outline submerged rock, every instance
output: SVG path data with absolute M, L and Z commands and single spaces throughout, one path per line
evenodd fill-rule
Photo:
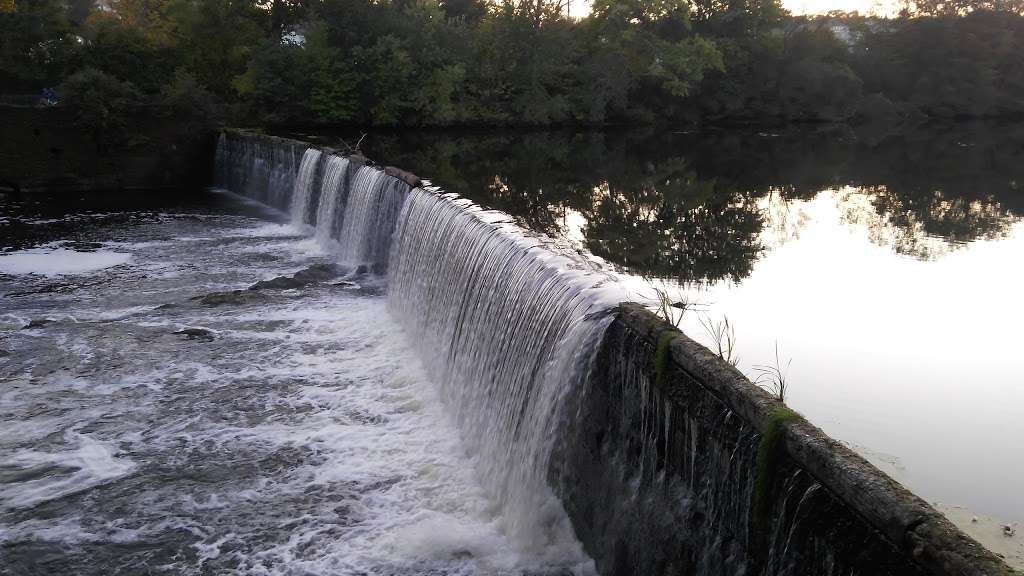
M 98 242 L 78 241 L 68 241 L 63 244 L 63 246 L 69 249 L 80 252 L 95 252 L 105 247 L 103 244 Z
M 249 290 L 255 291 L 269 289 L 276 289 L 280 290 L 300 288 L 311 284 L 325 281 L 343 274 L 345 270 L 337 264 L 316 264 L 291 276 L 281 276 L 268 280 L 261 281 L 250 286 Z
M 187 328 L 174 332 L 175 335 L 182 335 L 186 336 L 188 340 L 192 340 L 213 341 L 215 337 L 214 333 L 210 330 L 202 328 Z
M 24 330 L 35 329 L 41 328 L 56 321 L 48 318 L 37 318 L 31 320 L 28 324 L 23 327 Z
M 256 302 L 263 302 L 268 298 L 264 295 L 253 291 L 236 290 L 228 292 L 219 292 L 191 298 L 191 300 L 207 306 L 237 305 L 248 304 Z

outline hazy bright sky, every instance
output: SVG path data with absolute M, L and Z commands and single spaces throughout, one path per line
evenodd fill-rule
M 783 6 L 793 14 L 822 14 L 835 10 L 840 10 L 849 12 L 857 11 L 863 14 L 875 14 L 885 16 L 895 15 L 900 9 L 900 0 L 782 0 Z M 571 0 L 571 15 L 581 17 L 589 13 L 590 5 L 590 0 Z

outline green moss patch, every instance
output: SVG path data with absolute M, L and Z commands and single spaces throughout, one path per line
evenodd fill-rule
M 778 408 L 768 416 L 758 448 L 756 460 L 756 473 L 754 491 L 754 528 L 759 531 L 767 529 L 771 507 L 771 501 L 772 489 L 775 483 L 781 452 L 781 447 L 785 425 L 799 418 L 798 414 L 787 408 Z
M 667 330 L 659 335 L 658 341 L 654 357 L 654 363 L 653 382 L 656 387 L 663 388 L 667 382 L 670 357 L 670 344 L 679 336 L 679 332 L 672 330 Z

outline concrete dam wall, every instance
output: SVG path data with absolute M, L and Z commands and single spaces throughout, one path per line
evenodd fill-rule
M 970 575 L 1014 573 L 1001 560 L 962 533 L 932 507 L 763 391 L 730 365 L 638 305 L 625 303 L 605 336 L 590 389 L 578 399 L 579 416 L 566 430 L 550 479 L 556 484 L 581 538 L 605 575 L 643 574 Z
M 297 141 L 230 130 L 222 135 L 217 152 L 218 185 L 289 213 L 296 226 L 309 226 L 322 245 L 331 247 L 339 262 L 387 276 L 388 304 L 443 389 L 441 394 L 470 451 L 478 455 L 477 476 L 510 518 L 509 533 L 523 541 L 574 537 L 602 575 L 912 575 L 1011 575 L 1009 566 L 958 530 L 930 506 L 750 382 L 734 368 L 638 304 L 624 303 L 613 276 L 511 223 L 508 218 L 424 184 L 414 175 Z

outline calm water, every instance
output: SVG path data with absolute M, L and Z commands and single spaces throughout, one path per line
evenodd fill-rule
M 655 300 L 657 288 L 690 306 L 679 323 L 690 336 L 714 347 L 713 331 L 727 320 L 733 331 L 738 366 L 753 379 L 764 379 L 765 366 L 779 365 L 788 375 L 787 403 L 926 498 L 1011 522 L 1024 522 L 1024 450 L 1024 377 L 1019 360 L 1024 309 L 1020 304 L 1024 270 L 1024 127 L 959 126 L 928 128 L 890 136 L 832 129 L 777 133 L 682 133 L 630 132 L 595 134 L 541 133 L 511 135 L 371 134 L 364 140 L 363 151 L 379 161 L 407 168 L 443 187 L 509 213 L 533 229 L 566 239 L 624 273 L 637 299 Z M 318 135 L 323 142 L 355 141 L 359 136 Z

